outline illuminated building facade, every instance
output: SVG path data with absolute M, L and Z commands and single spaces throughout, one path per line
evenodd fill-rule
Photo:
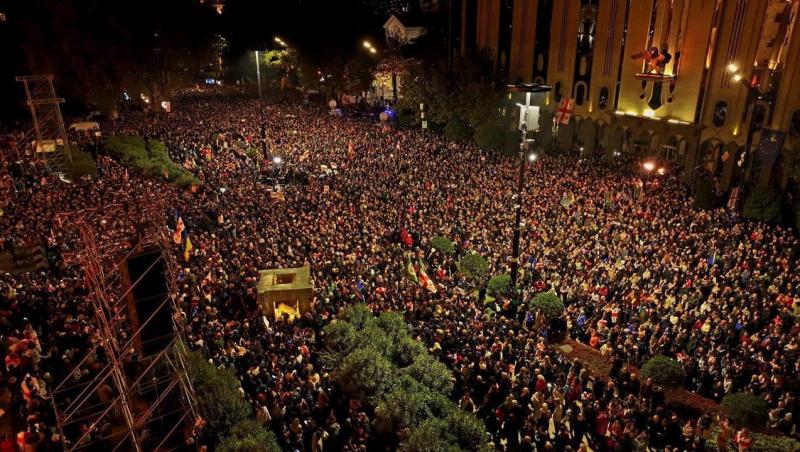
M 543 112 L 541 125 L 548 124 L 562 98 L 574 98 L 574 113 L 569 124 L 541 136 L 544 145 L 555 145 L 562 149 L 581 149 L 585 155 L 603 151 L 610 160 L 617 152 L 657 156 L 683 166 L 687 183 L 699 169 L 706 169 L 717 177 L 723 190 L 739 184 L 743 179 L 785 182 L 779 158 L 763 158 L 758 152 L 764 129 L 787 143 L 800 137 L 800 26 L 798 19 L 799 0 L 474 0 L 475 9 L 475 47 L 490 50 L 501 80 L 546 83 L 554 88 L 545 101 L 549 111 Z

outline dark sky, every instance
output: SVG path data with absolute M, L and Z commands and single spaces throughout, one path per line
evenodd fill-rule
M 388 16 L 381 9 L 382 0 L 227 0 L 223 15 L 213 18 L 210 22 L 197 24 L 181 24 L 177 26 L 197 26 L 209 33 L 221 32 L 228 40 L 230 57 L 234 58 L 246 51 L 274 47 L 273 37 L 278 35 L 310 59 L 333 58 L 346 59 L 360 50 L 361 41 L 368 36 L 379 42 L 382 35 L 382 25 Z M 21 104 L 23 94 L 20 85 L 14 81 L 14 75 L 30 73 L 27 61 L 31 58 L 22 51 L 26 37 L 17 27 L 21 21 L 34 22 L 47 31 L 59 29 L 50 25 L 51 21 L 71 21 L 60 26 L 68 28 L 74 19 L 63 19 L 58 12 L 69 3 L 74 14 L 94 14 L 91 20 L 105 20 L 105 15 L 109 15 L 108 21 L 126 21 L 135 28 L 144 15 L 152 14 L 160 22 L 169 24 L 175 21 L 174 10 L 168 13 L 159 10 L 157 0 L 101 0 L 63 0 L 0 0 L 0 10 L 7 14 L 7 22 L 0 22 L 0 42 L 4 42 L 3 62 L 0 66 L 0 119 L 6 120 L 26 114 Z M 53 45 L 46 51 L 59 52 L 58 32 L 53 32 L 44 39 Z M 142 7 L 132 15 L 130 9 Z M 159 0 L 167 3 L 174 0 Z

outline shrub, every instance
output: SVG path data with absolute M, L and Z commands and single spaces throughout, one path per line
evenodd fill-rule
M 502 126 L 495 122 L 490 121 L 481 124 L 476 128 L 474 138 L 475 143 L 481 148 L 486 149 L 498 149 L 505 143 L 505 132 Z
M 437 236 L 432 239 L 431 244 L 432 248 L 439 252 L 443 254 L 452 254 L 456 251 L 453 242 L 446 238 L 441 236 Z
M 281 449 L 277 442 L 274 434 L 271 430 L 254 420 L 250 419 L 239 423 L 232 428 L 228 435 L 225 436 L 215 450 L 218 452 L 280 452 Z
M 674 359 L 661 355 L 657 355 L 646 361 L 642 368 L 642 373 L 645 378 L 652 378 L 655 383 L 665 387 L 679 387 L 683 384 L 685 376 L 685 372 L 679 363 Z
M 463 411 L 456 409 L 449 413 L 445 419 L 435 418 L 428 419 L 417 427 L 410 430 L 409 435 L 399 449 L 405 452 L 429 452 L 452 451 L 488 451 L 493 450 L 488 444 L 485 428 L 482 422 L 474 416 Z
M 468 125 L 463 121 L 457 118 L 454 118 L 447 122 L 444 128 L 444 135 L 448 140 L 456 142 L 461 142 L 465 141 L 471 137 L 472 131 Z
M 729 419 L 737 427 L 760 428 L 766 425 L 768 417 L 768 404 L 763 398 L 755 395 L 743 393 L 728 394 L 724 397 L 720 406 L 721 413 Z
M 535 295 L 529 304 L 530 309 L 536 312 L 541 310 L 547 320 L 550 322 L 558 318 L 562 315 L 565 308 L 563 302 L 555 293 L 549 291 L 547 292 L 541 292 Z
M 489 279 L 487 286 L 487 292 L 490 296 L 494 297 L 506 295 L 511 292 L 511 279 L 510 275 L 506 274 L 496 275 Z
M 175 164 L 170 158 L 166 146 L 158 140 L 145 140 L 139 137 L 119 135 L 110 137 L 105 141 L 105 151 L 111 155 L 125 162 L 138 172 L 142 174 L 157 178 L 161 178 L 166 173 L 169 180 L 181 188 L 187 189 L 194 185 L 201 185 L 201 181 L 191 173 L 187 171 L 182 167 Z
M 353 398 L 364 399 L 374 396 L 380 396 L 389 386 L 396 375 L 394 367 L 390 361 L 384 356 L 382 352 L 372 347 L 358 348 L 346 356 L 345 356 L 335 374 L 335 380 L 345 393 Z
M 475 252 L 464 255 L 458 263 L 457 267 L 460 273 L 474 284 L 478 285 L 485 275 L 488 269 L 488 263 L 485 258 Z
M 74 181 L 85 175 L 95 178 L 98 176 L 97 164 L 90 154 L 76 147 L 70 147 L 71 161 L 68 166 L 67 171 L 69 178 Z
M 767 222 L 776 222 L 780 220 L 781 214 L 781 198 L 779 190 L 773 187 L 767 188 L 756 188 L 746 199 L 742 208 L 742 215 L 749 219 Z

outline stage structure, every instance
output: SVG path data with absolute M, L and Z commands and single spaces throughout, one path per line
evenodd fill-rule
M 16 81 L 21 82 L 24 87 L 26 98 L 26 104 L 30 110 L 33 129 L 26 134 L 21 144 L 27 145 L 35 140 L 35 155 L 42 158 L 50 172 L 62 176 L 66 174 L 67 168 L 71 160 L 71 154 L 62 116 L 60 109 L 60 104 L 64 103 L 64 99 L 56 96 L 53 84 L 53 75 L 40 75 L 17 76 Z
M 286 314 L 292 319 L 299 317 L 309 311 L 313 298 L 313 289 L 310 279 L 310 269 L 308 265 L 303 267 L 265 270 L 259 271 L 259 280 L 257 284 L 258 301 L 264 315 L 270 318 L 277 319 Z
M 56 215 L 57 221 L 68 237 L 64 259 L 67 264 L 80 266 L 84 272 L 85 290 L 94 315 L 86 327 L 95 330 L 90 343 L 69 359 L 69 364 L 60 375 L 53 374 L 52 399 L 65 450 L 164 451 L 184 447 L 197 420 L 195 395 L 187 372 L 186 347 L 182 340 L 183 320 L 175 300 L 175 269 L 166 222 L 166 203 L 163 195 L 135 196 L 119 194 L 120 203 Z

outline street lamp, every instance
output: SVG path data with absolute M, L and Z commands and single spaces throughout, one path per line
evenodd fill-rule
M 279 156 L 274 156 L 273 159 L 272 158 L 274 164 L 279 165 L 283 162 L 282 158 Z
M 521 132 L 519 174 L 516 194 L 514 231 L 512 246 L 511 271 L 511 286 L 516 289 L 516 284 L 519 265 L 521 222 L 523 199 L 522 195 L 524 184 L 526 158 L 525 153 L 525 146 L 528 141 L 526 137 L 530 126 L 532 133 L 538 130 L 538 107 L 530 105 L 532 94 L 548 92 L 552 90 L 551 86 L 528 83 L 519 83 L 517 84 L 509 84 L 507 87 L 509 94 L 520 93 L 525 93 L 525 104 L 517 104 L 520 108 L 519 128 Z M 526 159 L 531 162 L 535 162 L 539 156 L 535 153 L 531 153 Z
M 368 49 L 371 48 L 372 48 L 372 44 L 369 41 L 365 40 L 362 45 L 363 45 L 363 47 Z
M 655 163 L 654 163 L 651 161 L 647 161 L 642 164 L 643 169 L 649 173 L 652 172 L 655 167 Z

